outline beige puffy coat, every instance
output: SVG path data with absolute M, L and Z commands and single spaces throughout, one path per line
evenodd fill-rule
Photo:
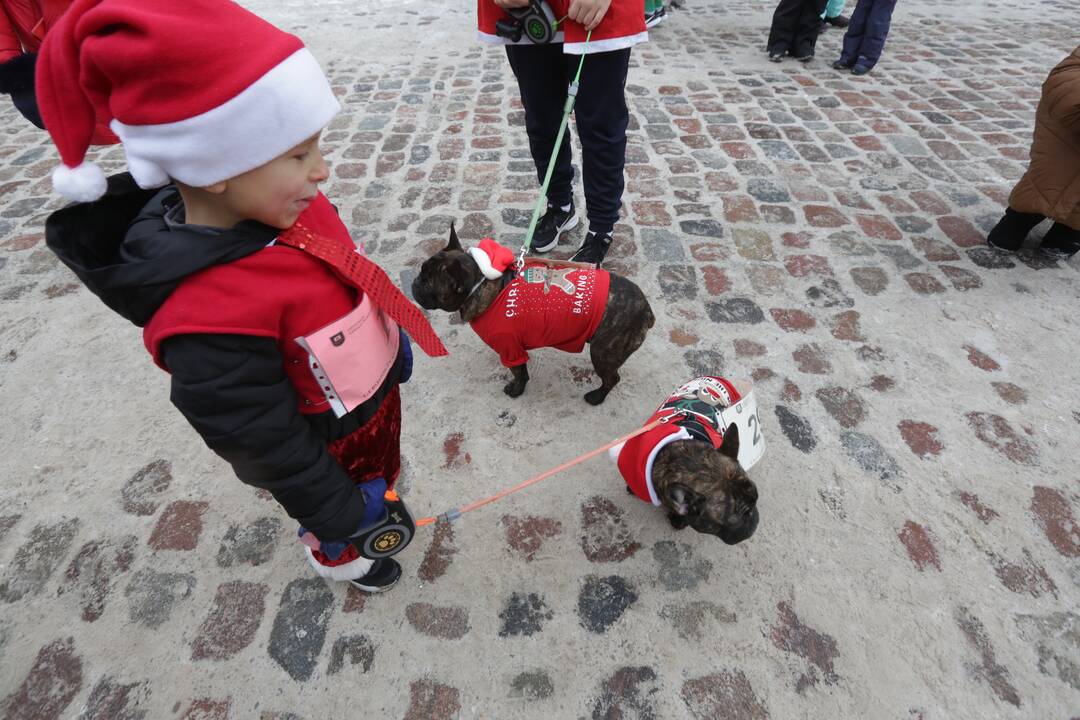
M 1042 95 L 1037 109 L 1033 141 L 1030 152 L 1031 160 L 1028 170 L 1013 190 L 1009 199 L 1009 206 L 1020 212 L 1042 214 L 1071 228 L 1080 230 L 1080 46 L 1073 53 L 1053 69 L 1043 85 Z

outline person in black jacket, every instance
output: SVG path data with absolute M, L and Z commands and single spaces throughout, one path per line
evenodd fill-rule
M 781 0 L 774 12 L 766 49 L 772 62 L 781 62 L 784 56 L 789 54 L 800 62 L 808 62 L 814 57 L 816 44 L 821 26 L 821 18 L 828 0 Z
M 136 0 L 102 0 L 73 23 L 65 19 L 47 36 L 38 64 L 41 113 L 64 162 L 53 183 L 78 202 L 48 217 L 46 243 L 108 306 L 144 330 L 144 340 L 155 361 L 171 374 L 171 400 L 211 449 L 228 462 L 242 482 L 267 490 L 299 524 L 307 560 L 320 575 L 372 592 L 389 589 L 402 574 L 397 561 L 365 559 L 349 540 L 384 517 L 384 493 L 399 475 L 400 385 L 410 377 L 412 357 L 408 337 L 359 286 L 346 281 L 337 267 L 286 242 L 298 225 L 355 251 L 347 231 L 318 187 L 329 175 L 319 147 L 319 133 L 340 107 L 322 71 L 300 42 L 230 2 L 202 0 L 144 10 Z M 88 126 L 112 112 L 132 170 L 94 187 L 96 168 L 84 160 Z M 335 376 L 314 342 L 320 330 L 336 322 L 350 333 L 344 374 Z M 62 93 L 88 77 L 97 84 L 115 76 L 123 87 L 95 85 L 86 97 L 102 99 L 99 106 L 82 113 L 61 106 L 70 98 Z M 232 73 L 234 63 L 259 91 L 225 99 L 202 97 L 200 77 L 214 78 L 213 86 L 250 82 Z M 236 35 L 251 40 L 242 54 L 224 59 L 182 46 L 192 36 L 227 53 Z M 186 109 L 190 122 L 173 123 L 154 118 L 155 98 L 174 119 L 178 108 Z M 97 68 L 109 69 L 116 61 L 131 69 L 120 75 L 93 76 Z M 342 379 L 362 389 L 347 397 Z M 191 98 L 176 94 L 184 86 L 193 89 Z

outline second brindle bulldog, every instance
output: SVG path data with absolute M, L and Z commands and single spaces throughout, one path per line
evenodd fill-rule
M 512 253 L 487 238 L 476 248 L 463 249 L 452 224 L 447 246 L 425 261 L 412 286 L 412 295 L 422 307 L 459 313 L 512 372 L 512 379 L 503 389 L 511 398 L 521 396 L 528 381 L 528 350 L 550 346 L 569 352 L 580 353 L 587 342 L 590 346 L 590 359 L 602 385 L 584 394 L 586 402 L 599 406 L 620 379 L 619 370 L 642 343 L 656 319 L 644 294 L 634 282 L 599 268 L 528 262 L 522 272 L 515 272 Z
M 733 383 L 718 376 L 702 376 L 680 386 L 650 417 L 645 426 L 658 422 L 652 428 L 609 450 L 631 494 L 664 509 L 673 528 L 677 530 L 689 527 L 700 533 L 717 536 L 726 544 L 733 545 L 749 538 L 757 528 L 759 520 L 757 486 L 748 478 L 747 471 L 761 456 L 764 446 L 756 413 L 756 404 L 747 399 Z M 740 438 L 739 426 L 728 419 L 743 418 L 746 437 Z

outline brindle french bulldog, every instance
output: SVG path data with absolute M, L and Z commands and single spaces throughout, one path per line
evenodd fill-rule
M 722 447 L 714 449 L 707 441 L 688 439 L 672 442 L 661 448 L 653 462 L 652 479 L 656 492 L 673 528 L 680 530 L 688 526 L 701 533 L 716 535 L 727 544 L 732 545 L 749 538 L 757 528 L 759 516 L 756 506 L 759 491 L 738 462 L 739 441 L 738 428 L 733 424 L 724 432 Z
M 593 368 L 603 383 L 583 396 L 592 405 L 600 405 L 620 379 L 619 369 L 638 348 L 655 321 L 650 305 L 640 288 L 629 280 L 610 272 L 610 282 L 606 307 L 594 334 L 588 341 Z M 412 284 L 413 298 L 425 309 L 439 309 L 449 312 L 459 312 L 463 321 L 469 323 L 482 315 L 502 293 L 505 284 L 501 279 L 486 280 L 472 255 L 463 249 L 451 223 L 448 245 L 424 262 L 418 276 Z M 509 397 L 518 397 L 523 393 L 529 378 L 527 363 L 510 368 L 513 378 L 503 389 Z

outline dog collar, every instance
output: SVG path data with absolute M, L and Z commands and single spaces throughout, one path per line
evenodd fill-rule
M 500 291 L 504 289 L 512 282 L 516 275 L 515 271 L 511 267 L 503 273 L 500 279 Z M 467 302 L 484 283 L 488 281 L 488 278 L 482 276 L 480 280 L 474 285 L 467 295 L 463 303 Z

